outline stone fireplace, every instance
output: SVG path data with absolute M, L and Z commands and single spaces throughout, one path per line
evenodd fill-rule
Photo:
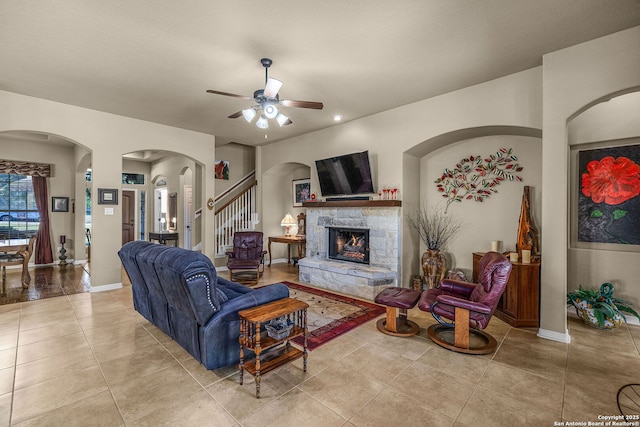
M 299 261 L 299 276 L 302 281 L 327 289 L 371 300 L 384 288 L 392 286 L 399 286 L 400 280 L 401 214 L 400 201 L 332 201 L 330 202 L 308 202 L 303 205 L 307 208 L 306 257 Z

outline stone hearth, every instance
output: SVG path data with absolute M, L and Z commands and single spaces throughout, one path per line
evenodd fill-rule
M 299 280 L 327 289 L 371 300 L 383 289 L 400 284 L 401 210 L 400 206 L 371 206 L 371 202 L 362 202 L 362 206 L 335 206 L 328 202 L 323 206 L 307 207 L 306 248 L 306 257 L 299 261 Z M 361 264 L 345 261 L 329 260 L 328 255 L 328 227 L 339 227 L 361 229 L 369 229 L 369 265 Z

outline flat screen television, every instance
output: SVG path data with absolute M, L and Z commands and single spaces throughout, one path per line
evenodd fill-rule
M 316 160 L 316 166 L 321 192 L 323 196 L 333 196 L 360 195 L 374 193 L 368 151 L 364 151 L 320 160 Z

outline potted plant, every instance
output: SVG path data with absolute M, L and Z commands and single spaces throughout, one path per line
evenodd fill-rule
M 640 319 L 640 315 L 634 310 L 629 302 L 613 296 L 614 288 L 611 283 L 603 283 L 598 290 L 592 289 L 584 289 L 581 284 L 579 289 L 567 293 L 567 304 L 573 304 L 579 317 L 588 325 L 603 329 L 613 329 L 621 326 L 623 319 L 626 323 L 626 318 L 622 311 L 633 315 Z
M 410 226 L 416 230 L 427 249 L 422 258 L 422 267 L 425 281 L 428 288 L 432 288 L 439 287 L 440 282 L 444 277 L 446 270 L 446 260 L 444 254 L 440 252 L 446 245 L 461 228 L 461 220 L 451 215 L 447 215 L 443 209 L 433 206 L 428 206 L 425 204 L 422 209 L 406 216 Z

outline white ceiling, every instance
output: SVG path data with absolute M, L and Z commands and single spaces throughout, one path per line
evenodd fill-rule
M 342 114 L 347 121 L 541 65 L 544 54 L 640 24 L 640 0 L 270 0 L 187 0 L 42 0 L 0 2 L 0 89 L 216 135 L 218 144 L 232 141 L 249 145 L 261 145 L 335 125 L 331 115 Z M 275 123 L 265 132 L 241 119 L 227 119 L 228 115 L 253 104 L 244 100 L 205 93 L 208 88 L 247 96 L 264 86 L 264 70 L 259 61 L 263 56 L 274 59 L 269 75 L 283 81 L 280 98 L 324 102 L 325 110 L 285 109 L 294 123 L 279 129 Z

